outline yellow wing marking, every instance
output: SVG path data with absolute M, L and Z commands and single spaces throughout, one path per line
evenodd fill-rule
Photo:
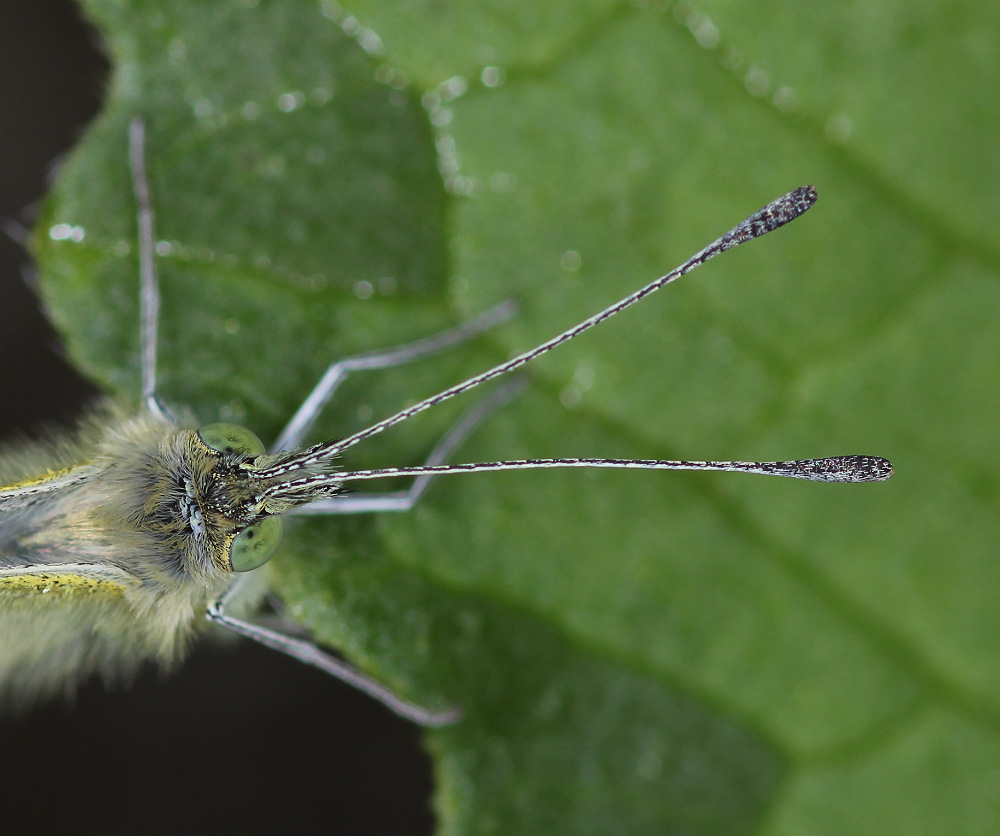
M 20 566 L 0 569 L 0 602 L 7 597 L 25 598 L 30 597 L 37 601 L 45 597 L 57 599 L 75 598 L 79 596 L 121 597 L 129 586 L 134 584 L 135 580 L 125 572 L 116 568 L 94 564 L 67 564 Z
M 0 499 L 5 496 L 24 497 L 47 493 L 78 484 L 90 477 L 98 469 L 90 464 L 85 464 L 59 470 L 52 470 L 39 475 L 10 484 L 0 486 Z

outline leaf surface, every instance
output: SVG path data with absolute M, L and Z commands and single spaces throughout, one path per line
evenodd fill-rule
M 457 456 L 462 461 L 545 456 L 783 459 L 857 452 L 890 456 L 898 473 L 887 485 L 845 487 L 732 475 L 578 471 L 481 475 L 440 480 L 412 514 L 302 522 L 272 565 L 273 582 L 294 615 L 362 666 L 424 704 L 462 704 L 464 721 L 429 735 L 439 782 L 436 801 L 442 833 L 988 832 L 996 829 L 998 766 L 997 456 L 991 428 L 998 410 L 997 249 L 997 109 L 983 98 L 998 87 L 997 12 L 980 4 L 885 3 L 874 6 L 760 4 L 482 3 L 120 3 L 86 0 L 117 64 L 106 110 L 65 166 L 35 239 L 47 301 L 76 361 L 114 394 L 138 400 L 135 229 L 125 153 L 126 123 L 137 112 L 147 117 L 163 291 L 162 394 L 206 420 L 237 420 L 272 438 L 331 359 L 423 337 L 510 296 L 521 304 L 516 321 L 437 361 L 349 380 L 317 430 L 317 439 L 341 435 L 549 337 L 664 272 L 772 198 L 806 181 L 818 184 L 821 203 L 797 223 L 721 259 L 533 365 L 531 391 L 491 418 Z M 350 455 L 345 466 L 419 463 L 461 405 L 417 419 Z

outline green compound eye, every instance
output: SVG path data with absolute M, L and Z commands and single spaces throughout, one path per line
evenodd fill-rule
M 276 516 L 266 517 L 246 528 L 235 537 L 230 549 L 230 564 L 233 572 L 245 572 L 255 569 L 264 564 L 274 555 L 280 543 L 283 529 L 282 519 Z
M 200 428 L 198 432 L 201 439 L 208 447 L 219 452 L 255 456 L 265 455 L 266 448 L 258 437 L 251 431 L 241 426 L 233 424 L 220 422 L 206 425 Z

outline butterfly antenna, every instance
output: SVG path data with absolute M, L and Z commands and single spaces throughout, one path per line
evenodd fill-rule
M 304 450 L 261 472 L 262 477 L 279 476 L 305 466 L 331 458 L 367 439 L 430 408 L 481 385 L 497 377 L 511 372 L 627 308 L 709 260 L 727 250 L 777 229 L 798 217 L 815 204 L 817 197 L 814 186 L 802 186 L 780 197 L 749 217 L 676 268 L 600 312 L 536 347 L 482 373 L 426 399 L 342 440 L 323 443 Z
M 892 464 L 880 456 L 850 455 L 815 459 L 767 462 L 656 460 L 645 460 L 598 458 L 566 458 L 532 459 L 431 466 L 400 467 L 337 473 L 334 477 L 317 477 L 319 481 L 333 479 L 336 483 L 392 477 L 408 477 L 452 473 L 578 467 L 595 468 L 710 471 L 738 472 L 792 478 L 821 482 L 856 483 L 886 481 L 892 474 Z M 308 476 L 285 484 L 308 481 Z

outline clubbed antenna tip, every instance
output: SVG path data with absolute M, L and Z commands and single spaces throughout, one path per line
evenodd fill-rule
M 807 477 L 815 480 L 846 483 L 879 482 L 889 479 L 894 472 L 890 461 L 881 457 L 858 455 L 845 456 L 814 460 L 801 463 L 808 466 L 809 472 L 816 474 Z

